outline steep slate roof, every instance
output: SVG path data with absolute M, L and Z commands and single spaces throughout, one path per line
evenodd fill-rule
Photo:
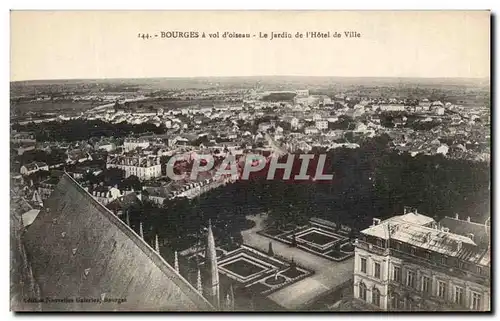
M 124 211 L 135 205 L 139 205 L 142 203 L 135 192 L 132 192 L 120 197 L 119 197 L 108 204 L 105 206 L 109 209 L 113 211 L 117 211 L 121 210 Z
M 97 299 L 104 298 L 127 299 L 122 303 L 43 303 L 43 310 L 49 311 L 80 310 L 97 311 L 207 311 L 215 308 L 204 298 L 156 252 L 130 228 L 111 212 L 99 203 L 69 176 L 65 173 L 48 201 L 48 207 L 42 211 L 25 233 L 25 244 L 32 266 L 34 276 L 40 288 L 41 297 L 61 299 L 70 298 L 86 298 Z
M 380 224 L 372 226 L 360 232 L 361 233 L 387 240 L 388 239 L 400 241 L 416 247 L 447 255 L 456 257 L 462 260 L 486 266 L 490 264 L 490 250 L 481 246 L 466 236 L 456 233 L 450 226 L 450 231 L 447 232 L 442 230 L 422 225 L 432 223 L 433 219 L 422 214 L 408 213 L 404 215 L 395 216 L 381 222 Z M 457 244 L 468 244 L 469 247 L 462 247 Z M 449 220 L 442 221 L 448 223 L 445 227 L 449 226 Z M 482 225 L 483 230 L 485 225 Z
M 478 223 L 474 222 L 470 222 L 450 217 L 444 217 L 440 222 L 441 225 L 450 229 L 451 232 L 458 234 L 467 236 L 470 233 L 474 234 L 474 241 L 478 244 L 485 245 L 487 246 L 490 241 L 490 227 L 483 224 Z

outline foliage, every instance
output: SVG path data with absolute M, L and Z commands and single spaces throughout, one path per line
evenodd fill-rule
M 75 119 L 61 122 L 54 121 L 42 123 L 29 123 L 25 125 L 16 124 L 12 125 L 13 129 L 19 131 L 27 131 L 34 132 L 37 141 L 66 141 L 70 142 L 90 139 L 92 137 L 124 137 L 133 134 L 147 133 L 162 134 L 166 132 L 164 125 L 157 127 L 153 124 L 129 124 L 124 122 L 116 124 L 106 122 L 99 120 L 92 120 Z
M 355 149 L 339 148 L 327 153 L 327 166 L 335 172 L 333 181 L 306 182 L 270 180 L 257 176 L 245 181 L 241 180 L 210 191 L 193 200 L 183 199 L 167 200 L 163 206 L 151 209 L 143 209 L 143 214 L 150 218 L 148 229 L 156 229 L 163 239 L 176 249 L 183 249 L 197 243 L 204 244 L 207 222 L 211 219 L 218 244 L 241 243 L 241 231 L 249 228 L 245 215 L 269 211 L 269 224 L 283 226 L 291 223 L 302 224 L 312 217 L 319 217 L 338 223 L 346 224 L 357 230 L 368 227 L 373 217 L 385 218 L 402 214 L 404 205 L 416 208 L 423 214 L 439 219 L 459 213 L 463 217 L 470 216 L 473 221 L 482 222 L 489 211 L 489 164 L 462 160 L 448 159 L 440 155 L 412 157 L 408 154 L 399 154 L 388 149 L 388 136 L 380 136 L 363 142 L 360 148 Z
M 128 190 L 132 189 L 135 191 L 141 191 L 142 189 L 142 184 L 140 180 L 137 176 L 133 175 L 132 175 L 119 182 L 119 188 L 123 190 Z

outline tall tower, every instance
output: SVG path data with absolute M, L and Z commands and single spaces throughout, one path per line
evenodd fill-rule
M 226 295 L 225 308 L 228 311 L 233 311 L 234 309 L 235 301 L 234 297 L 234 293 L 233 289 L 232 284 L 231 284 L 229 289 Z
M 208 232 L 207 241 L 207 245 L 205 259 L 206 257 L 205 265 L 207 274 L 208 274 L 206 290 L 207 292 L 206 296 L 217 309 L 219 306 L 219 279 L 216 255 L 215 242 L 212 230 L 211 221 L 209 220 Z

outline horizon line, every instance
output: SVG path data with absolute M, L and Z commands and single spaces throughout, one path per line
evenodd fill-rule
M 364 76 L 323 76 L 313 75 L 309 76 L 303 75 L 235 75 L 233 76 L 162 76 L 140 77 L 107 77 L 85 78 L 62 78 L 40 79 L 14 80 L 8 81 L 11 83 L 45 81 L 75 81 L 79 80 L 81 81 L 88 80 L 86 81 L 95 80 L 129 80 L 140 79 L 144 80 L 149 79 L 199 79 L 222 78 L 269 78 L 274 77 L 305 78 L 364 78 L 368 79 L 372 78 L 387 79 L 452 79 L 459 80 L 457 79 L 466 80 L 489 80 L 491 79 L 490 75 L 478 77 L 460 77 L 438 76 Z

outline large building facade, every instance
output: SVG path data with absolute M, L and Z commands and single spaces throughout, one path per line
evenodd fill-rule
M 113 157 L 108 157 L 106 165 L 106 168 L 117 168 L 121 169 L 125 171 L 125 178 L 133 175 L 137 177 L 142 180 L 147 180 L 161 176 L 161 168 L 160 157 L 156 156 L 131 156 L 117 155 Z
M 382 221 L 375 219 L 372 226 L 362 231 L 360 237 L 356 242 L 354 272 L 354 296 L 357 301 L 363 301 L 368 309 L 396 311 L 404 310 L 415 311 L 421 310 L 428 311 L 446 310 L 451 311 L 490 311 L 490 229 L 489 225 L 447 217 L 439 222 L 416 212 L 411 212 Z
M 131 151 L 132 151 L 136 149 L 137 148 L 142 148 L 144 149 L 149 147 L 150 145 L 149 141 L 144 139 L 125 139 L 123 146 L 126 152 Z

